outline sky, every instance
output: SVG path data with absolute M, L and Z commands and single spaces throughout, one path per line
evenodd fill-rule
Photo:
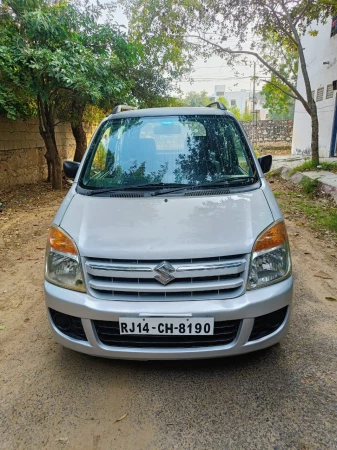
M 237 91 L 243 89 L 249 90 L 252 89 L 252 85 L 253 67 L 241 66 L 243 67 L 236 66 L 236 68 L 240 73 L 239 77 L 235 73 L 235 69 L 229 66 L 227 66 L 225 61 L 219 57 L 212 57 L 205 62 L 204 60 L 200 59 L 195 62 L 194 67 L 194 72 L 192 73 L 193 83 L 186 81 L 181 82 L 180 86 L 183 92 L 185 93 L 192 90 L 197 91 L 206 90 L 209 95 L 213 94 L 215 85 L 224 85 L 226 91 Z
M 184 95 L 185 94 L 190 91 L 195 91 L 199 92 L 204 90 L 210 95 L 214 94 L 215 89 L 215 85 L 225 85 L 226 91 L 240 91 L 241 89 L 252 90 L 252 86 L 253 66 L 236 66 L 236 70 L 240 73 L 239 77 L 235 75 L 235 69 L 226 65 L 225 61 L 219 57 L 215 56 L 210 58 L 206 62 L 202 59 L 198 59 L 194 65 L 194 70 L 191 76 L 194 82 L 187 81 L 183 81 L 178 84 Z M 117 23 L 127 26 L 128 22 L 126 17 L 121 8 L 119 6 L 115 13 L 115 19 Z M 233 45 L 233 43 L 229 38 L 228 43 Z M 103 0 L 103 3 L 108 0 Z

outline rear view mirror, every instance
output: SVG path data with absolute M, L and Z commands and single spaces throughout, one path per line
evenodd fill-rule
M 270 171 L 272 164 L 272 155 L 266 155 L 259 158 L 258 159 L 260 165 L 263 173 L 266 173 Z
M 168 135 L 181 134 L 182 130 L 180 124 L 173 124 L 164 122 L 160 125 L 155 126 L 153 131 L 155 135 Z
M 76 176 L 80 163 L 72 161 L 64 161 L 63 165 L 63 169 L 65 174 L 67 178 L 74 180 L 74 179 Z

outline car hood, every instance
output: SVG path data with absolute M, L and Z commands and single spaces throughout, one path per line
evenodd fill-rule
M 100 258 L 123 259 L 175 259 L 198 258 L 245 254 L 251 252 L 255 239 L 274 220 L 262 189 L 254 191 L 221 196 L 189 197 L 171 197 L 117 198 L 75 195 L 65 213 L 60 225 L 75 241 L 82 256 Z

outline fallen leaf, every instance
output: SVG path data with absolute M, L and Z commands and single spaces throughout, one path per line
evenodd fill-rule
M 334 302 L 337 302 L 337 299 L 332 297 L 325 297 L 326 300 Z
M 0 325 L 0 330 L 3 330 L 7 327 L 5 325 Z
M 22 300 L 20 300 L 15 306 L 16 309 L 22 302 Z
M 125 414 L 118 419 L 113 423 L 115 423 L 119 422 L 126 418 L 128 415 L 128 413 Z
M 315 274 L 314 277 L 316 277 L 324 279 L 331 279 L 333 278 L 325 274 Z
M 38 247 L 35 249 L 40 250 L 45 250 L 45 248 Z
M 64 446 L 68 443 L 69 439 L 70 438 L 64 437 L 66 438 L 60 438 L 56 439 L 57 442 L 61 442 L 63 445 Z

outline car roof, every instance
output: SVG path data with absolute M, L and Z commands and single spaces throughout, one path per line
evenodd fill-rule
M 151 117 L 170 116 L 189 115 L 193 116 L 198 115 L 213 115 L 221 116 L 225 115 L 232 116 L 232 114 L 225 110 L 218 109 L 210 107 L 163 107 L 161 108 L 154 108 L 140 109 L 124 111 L 115 114 L 111 114 L 108 118 L 111 119 L 115 119 L 136 117 Z

